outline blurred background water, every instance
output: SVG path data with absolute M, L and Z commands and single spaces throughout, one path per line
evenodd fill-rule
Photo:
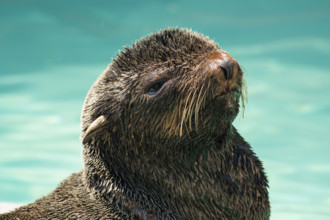
M 84 1 L 0 0 L 0 202 L 28 203 L 50 192 L 66 177 L 82 168 L 80 133 L 80 111 L 86 94 L 92 84 L 118 51 L 135 40 L 166 27 L 187 27 L 207 35 L 233 56 L 243 67 L 247 78 L 249 101 L 244 118 L 238 116 L 234 123 L 242 135 L 250 142 L 258 156 L 263 160 L 270 182 L 270 198 L 272 206 L 272 219 L 330 219 L 330 147 L 330 44 L 330 1 L 288 1 L 284 0 L 270 1 L 194 1 L 190 0 Z

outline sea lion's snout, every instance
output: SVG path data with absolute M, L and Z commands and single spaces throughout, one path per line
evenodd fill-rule
M 219 51 L 221 52 L 213 52 L 209 54 L 208 55 L 209 61 L 208 59 L 209 68 L 215 75 L 219 80 L 220 81 L 229 81 L 235 78 L 235 73 L 238 69 L 238 65 L 237 61 L 232 58 L 229 54 L 221 50 Z
M 218 95 L 222 96 L 230 91 L 239 91 L 242 83 L 242 73 L 240 69 L 239 65 L 236 60 L 231 57 L 227 52 L 221 50 L 217 50 L 217 51 L 209 53 L 206 60 L 206 68 L 208 72 L 208 76 L 212 79 L 217 79 L 213 81 L 214 87 L 217 91 L 215 93 L 216 97 Z
M 207 72 L 206 76 L 210 79 L 211 88 L 210 92 L 211 96 L 211 100 L 218 100 L 220 104 L 225 100 L 226 104 L 224 110 L 229 108 L 229 110 L 235 107 L 235 112 L 238 112 L 239 104 L 239 97 L 241 97 L 242 104 L 243 110 L 245 106 L 245 101 L 247 101 L 247 92 L 242 70 L 241 70 L 240 66 L 237 61 L 233 58 L 226 52 L 220 49 L 207 53 L 206 65 L 204 66 Z

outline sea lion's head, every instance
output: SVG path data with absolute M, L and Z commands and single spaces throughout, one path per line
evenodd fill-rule
M 198 134 L 199 130 L 206 131 L 220 131 L 233 121 L 239 110 L 239 97 L 244 105 L 244 85 L 242 81 L 242 72 L 236 61 L 226 52 L 220 49 L 217 44 L 205 37 L 185 29 L 169 29 L 151 35 L 136 42 L 130 47 L 126 47 L 113 61 L 92 87 L 85 101 L 82 118 L 82 137 L 85 142 L 94 137 L 95 133 L 103 132 L 120 131 L 120 127 L 132 134 L 159 136 L 175 136 L 182 137 L 194 132 Z
M 231 125 L 239 110 L 239 99 L 244 105 L 244 93 L 241 68 L 235 60 L 226 52 L 220 49 L 216 43 L 204 36 L 185 29 L 167 29 L 151 35 L 136 42 L 130 47 L 126 47 L 113 61 L 97 80 L 89 92 L 84 105 L 82 115 L 82 139 L 84 144 L 85 166 L 100 167 L 91 157 L 101 157 L 106 163 L 106 168 L 102 169 L 95 179 L 106 175 L 107 170 L 116 164 L 113 172 L 121 174 L 131 172 L 134 167 L 127 167 L 124 162 L 129 160 L 133 164 L 149 161 L 162 160 L 167 161 L 184 151 L 189 147 L 195 146 L 202 142 L 205 143 L 213 138 L 223 134 Z M 119 167 L 118 162 L 125 165 Z

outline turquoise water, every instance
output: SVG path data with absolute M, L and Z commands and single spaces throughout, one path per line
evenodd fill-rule
M 234 121 L 241 134 L 250 142 L 258 156 L 263 160 L 270 182 L 270 197 L 272 205 L 272 219 L 330 219 L 330 147 L 330 27 L 330 1 L 198 1 L 185 0 L 159 1 L 36 1 L 0 0 L 0 202 L 28 203 L 48 193 L 62 180 L 73 172 L 79 171 L 82 167 L 80 136 L 80 113 L 83 101 L 89 88 L 110 61 L 123 46 L 150 33 L 165 27 L 187 27 L 203 33 L 218 42 L 223 49 L 228 51 L 244 68 L 248 84 L 249 102 L 244 118 L 240 116 Z

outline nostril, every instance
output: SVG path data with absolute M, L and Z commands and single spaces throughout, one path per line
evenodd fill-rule
M 222 71 L 225 76 L 226 79 L 228 80 L 230 73 L 227 72 L 229 71 L 225 68 L 221 66 L 220 67 Z
M 233 71 L 234 66 L 235 62 L 228 58 L 226 58 L 220 61 L 220 67 L 227 80 L 231 79 Z

